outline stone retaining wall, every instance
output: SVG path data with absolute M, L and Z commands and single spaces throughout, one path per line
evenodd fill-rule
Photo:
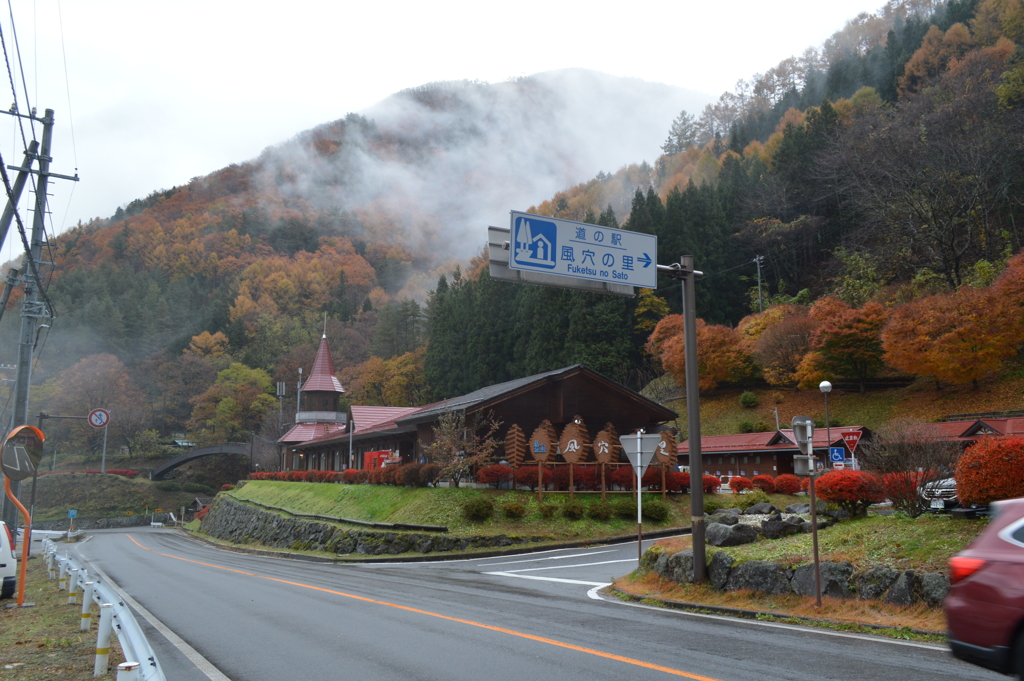
M 876 566 L 856 573 L 850 562 L 821 562 L 820 566 L 822 595 L 837 598 L 854 598 L 880 600 L 901 605 L 923 602 L 932 607 L 940 605 L 949 589 L 948 577 L 941 573 L 915 574 L 913 570 L 902 571 L 884 566 Z M 775 595 L 792 593 L 804 596 L 814 595 L 813 563 L 790 569 L 773 562 L 752 560 L 737 565 L 735 559 L 722 550 L 711 555 L 707 568 L 708 581 L 716 590 L 745 590 Z M 660 546 L 655 546 L 644 552 L 639 570 L 654 572 L 667 579 L 682 583 L 693 582 L 693 553 L 691 548 L 670 555 Z
M 240 544 L 253 543 L 280 549 L 319 551 L 341 555 L 352 553 L 366 555 L 398 554 L 413 551 L 421 553 L 461 551 L 471 548 L 501 547 L 543 541 L 546 537 L 523 537 L 502 535 L 459 538 L 424 533 L 379 531 L 345 528 L 337 525 L 291 518 L 240 503 L 220 494 L 213 503 L 202 523 L 202 531 L 211 537 Z

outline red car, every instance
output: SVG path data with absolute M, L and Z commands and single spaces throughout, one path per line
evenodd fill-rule
M 950 559 L 950 589 L 944 604 L 947 619 L 949 643 L 953 654 L 958 658 L 999 672 L 1024 677 L 1024 498 L 994 502 L 991 506 L 992 520 L 987 528 L 965 549 Z

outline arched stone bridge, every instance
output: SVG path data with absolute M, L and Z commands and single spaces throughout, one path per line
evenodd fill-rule
M 218 443 L 201 447 L 196 447 L 188 450 L 168 461 L 158 466 L 153 470 L 152 479 L 159 480 L 168 472 L 184 464 L 199 458 L 221 454 L 232 454 L 251 455 L 251 443 L 228 443 Z

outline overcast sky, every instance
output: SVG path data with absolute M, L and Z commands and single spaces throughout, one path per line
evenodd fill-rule
M 553 69 L 581 67 L 718 94 L 810 46 L 817 46 L 861 11 L 876 12 L 880 0 L 734 0 L 730 1 L 654 0 L 644 3 L 584 3 L 555 0 L 485 3 L 454 0 L 372 2 L 163 0 L 11 0 L 30 104 L 56 110 L 53 172 L 82 176 L 72 192 L 71 182 L 56 180 L 50 203 L 57 232 L 92 217 L 105 217 L 131 200 L 247 159 L 303 130 L 365 108 L 399 90 L 438 80 L 471 79 L 493 82 Z M 7 164 L 19 164 L 23 148 L 11 117 L 1 117 L 0 150 Z M 23 107 L 25 105 L 9 16 L 0 19 Z M 1 257 L 10 258 L 11 238 Z

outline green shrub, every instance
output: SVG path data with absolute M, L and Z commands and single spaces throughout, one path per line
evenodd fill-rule
M 744 510 L 758 503 L 771 501 L 767 493 L 761 489 L 756 488 L 748 493 L 736 496 L 740 497 L 735 505 Z
M 612 503 L 613 511 L 616 516 L 626 519 L 636 519 L 636 502 L 632 498 L 625 496 L 621 496 Z
M 582 502 L 572 498 L 562 505 L 562 512 L 563 516 L 570 520 L 579 520 L 583 518 L 587 509 Z
M 539 503 L 538 510 L 543 518 L 548 519 L 552 518 L 558 509 L 558 505 L 550 502 Z
M 770 424 L 766 421 L 762 419 L 754 423 L 752 432 L 768 432 L 773 430 L 774 426 Z
M 206 496 L 214 496 L 214 491 L 212 487 L 198 483 L 192 482 L 190 483 L 186 483 L 181 486 L 181 489 L 187 492 L 205 495 Z
M 483 497 L 477 497 L 466 502 L 463 506 L 463 511 L 464 515 L 468 520 L 476 522 L 486 521 L 492 517 L 494 510 L 494 506 L 490 499 Z
M 703 503 L 704 513 L 709 515 L 720 509 L 732 507 L 735 503 L 734 499 L 731 495 L 728 497 L 705 496 Z
M 755 393 L 751 391 L 744 391 L 740 396 L 739 401 L 740 405 L 745 408 L 755 408 L 758 404 L 758 399 Z
M 526 514 L 527 508 L 523 503 L 516 501 L 510 501 L 503 505 L 502 510 L 505 517 L 509 519 L 522 519 Z
M 172 492 L 176 492 L 181 491 L 182 487 L 181 484 L 175 481 L 159 481 L 155 483 L 156 488 L 162 491 Z
M 642 516 L 656 522 L 663 522 L 669 518 L 670 513 L 670 509 L 667 503 L 661 499 L 645 500 L 642 505 Z
M 740 433 L 751 433 L 755 432 L 754 428 L 754 424 L 749 421 L 744 420 L 739 422 L 738 429 Z
M 611 504 L 606 501 L 601 501 L 591 505 L 588 511 L 588 516 L 593 519 L 601 521 L 607 521 L 615 514 Z

